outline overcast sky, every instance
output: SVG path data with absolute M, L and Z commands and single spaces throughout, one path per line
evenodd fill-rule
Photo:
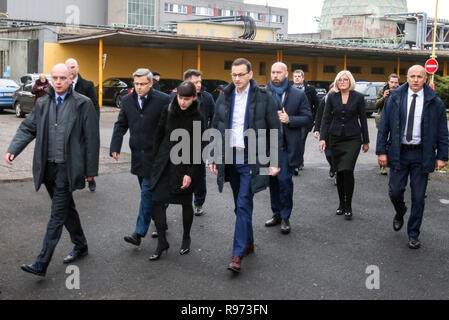
M 320 17 L 322 6 L 325 0 L 275 0 L 244 0 L 245 3 L 264 5 L 268 4 L 269 6 L 289 8 L 289 33 L 302 33 L 317 32 L 318 23 L 314 21 L 314 17 Z M 436 0 L 408 0 L 408 12 L 427 12 L 430 18 L 435 16 L 435 10 Z M 449 20 L 449 0 L 439 0 L 438 11 L 438 18 Z

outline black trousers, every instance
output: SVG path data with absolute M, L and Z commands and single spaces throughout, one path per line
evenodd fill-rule
M 69 186 L 69 182 L 67 168 L 66 164 L 59 164 L 48 162 L 46 167 L 44 181 L 47 190 L 52 200 L 51 215 L 43 242 L 43 247 L 36 261 L 47 267 L 51 260 L 54 251 L 62 234 L 63 226 L 65 226 L 69 233 L 72 241 L 75 246 L 75 250 L 82 250 L 87 249 L 87 241 L 84 235 L 78 213 Z

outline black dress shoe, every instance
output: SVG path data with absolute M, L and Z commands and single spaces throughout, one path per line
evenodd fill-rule
M 266 227 L 270 227 L 275 226 L 281 223 L 282 220 L 280 216 L 278 215 L 274 215 L 276 216 L 273 216 L 270 220 L 266 221 L 265 225 Z
M 72 250 L 68 256 L 64 258 L 63 263 L 65 264 L 69 264 L 73 262 L 74 262 L 80 258 L 88 255 L 88 250 L 87 248 L 83 250 Z
M 137 234 L 138 233 L 134 233 L 131 235 L 125 236 L 124 239 L 127 242 L 136 246 L 140 246 L 141 242 L 141 235 Z
M 407 210 L 407 207 L 404 207 L 404 211 L 401 213 L 396 213 L 396 214 L 393 221 L 393 227 L 394 231 L 398 231 L 402 228 L 404 221 L 404 216 Z
M 286 234 L 290 233 L 291 229 L 289 221 L 289 219 L 282 219 L 281 224 L 281 233 Z
M 294 176 L 298 176 L 299 174 L 299 170 L 300 169 L 296 168 L 294 170 Z
M 202 206 L 196 206 L 195 204 L 194 209 L 194 215 L 197 216 L 201 216 L 205 214 L 204 210 L 203 210 Z
M 88 181 L 88 187 L 91 192 L 94 192 L 96 189 L 96 183 L 94 179 L 90 180 L 92 181 Z
M 157 231 L 153 231 L 151 235 L 152 238 L 158 238 L 158 232 Z
M 344 216 L 346 220 L 352 220 L 353 213 L 351 212 L 353 211 L 348 211 L 350 210 L 344 212 Z
M 417 249 L 421 247 L 421 243 L 418 238 L 410 237 L 409 236 L 409 240 L 408 244 L 409 248 L 413 249 Z
M 180 255 L 184 255 L 189 253 L 190 252 L 190 248 L 191 240 L 190 238 L 183 238 L 181 247 L 180 252 L 179 250 Z
M 37 262 L 35 262 L 29 265 L 23 264 L 21 267 L 22 270 L 29 273 L 42 277 L 45 277 L 46 273 L 46 269 L 39 263 Z
M 336 211 L 336 215 L 343 215 L 344 213 L 344 209 L 343 209 L 339 207 Z

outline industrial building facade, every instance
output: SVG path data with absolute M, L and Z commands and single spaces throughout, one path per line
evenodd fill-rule
M 288 35 L 288 9 L 249 4 L 244 3 L 243 0 L 225 0 L 219 1 L 207 0 L 84 0 L 0 0 L 0 12 L 7 13 L 10 19 L 53 22 L 87 25 L 124 25 L 143 26 L 164 27 L 170 22 L 212 17 L 227 17 L 244 15 L 252 17 L 255 21 L 257 26 L 274 28 L 279 29 L 279 33 Z

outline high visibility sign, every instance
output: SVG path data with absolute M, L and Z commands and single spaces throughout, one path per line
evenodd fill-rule
M 432 59 L 427 60 L 425 64 L 425 68 L 426 72 L 430 74 L 434 74 L 438 69 L 438 64 L 437 60 L 432 58 Z

